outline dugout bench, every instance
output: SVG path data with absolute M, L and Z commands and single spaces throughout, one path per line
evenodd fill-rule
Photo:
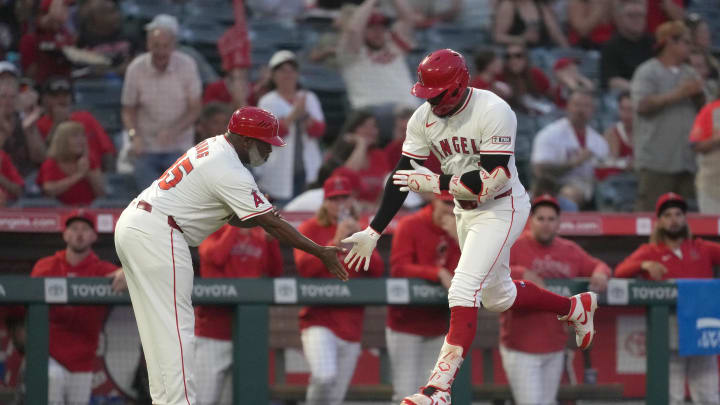
M 234 346 L 248 349 L 234 351 L 233 397 L 236 404 L 267 404 L 273 393 L 276 398 L 295 399 L 303 395 L 305 387 L 300 388 L 280 385 L 273 390 L 268 385 L 268 354 L 272 343 L 270 337 L 270 306 L 339 304 L 379 306 L 390 304 L 429 305 L 447 305 L 445 293 L 441 287 L 416 279 L 357 279 L 344 283 L 331 279 L 197 279 L 193 299 L 196 304 L 232 305 L 236 307 L 234 319 L 235 325 L 254 325 L 250 328 L 233 328 Z M 2 276 L 0 280 L 0 304 L 23 304 L 28 306 L 28 329 L 25 379 L 27 390 L 26 403 L 37 405 L 45 404 L 47 400 L 48 330 L 49 304 L 92 304 L 129 305 L 128 294 L 110 293 L 110 280 L 106 278 L 53 278 L 41 279 L 16 276 Z M 652 387 L 667 387 L 669 356 L 668 323 L 669 307 L 674 305 L 677 291 L 674 283 L 611 279 L 607 294 L 601 296 L 601 304 L 647 306 L 647 349 L 652 355 L 647 357 L 646 403 L 655 405 L 668 404 L 668 390 Z M 509 389 L 489 384 L 473 387 L 470 383 L 470 367 L 464 367 L 458 375 L 453 390 L 453 402 L 457 405 L 469 405 L 472 399 L 499 400 L 509 397 Z M 366 388 L 351 388 L 349 399 L 388 399 L 391 391 L 389 385 Z M 608 397 L 618 387 L 603 387 L 600 392 L 594 389 L 577 386 L 561 390 L 561 397 Z M 568 295 L 587 289 L 587 280 L 548 280 L 547 285 L 556 292 Z M 381 335 L 385 317 L 374 314 L 367 327 L 376 329 L 375 337 Z M 480 334 L 478 345 L 490 345 Z M 218 294 L 197 294 L 198 291 L 218 291 Z M 286 320 L 293 316 L 285 314 Z

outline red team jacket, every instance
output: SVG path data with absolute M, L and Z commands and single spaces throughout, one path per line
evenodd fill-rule
M 432 207 L 428 205 L 420 211 L 404 217 L 399 221 L 392 241 L 391 258 L 391 277 L 404 277 L 421 278 L 434 282 L 439 282 L 437 274 L 442 267 L 454 272 L 460 257 L 460 249 L 458 243 L 448 235 L 446 231 L 432 223 Z M 396 305 L 388 307 L 387 326 L 394 331 L 425 336 L 438 336 L 446 333 L 448 328 L 448 309 L 444 307 L 424 307 Z
M 358 200 L 370 202 L 376 202 L 382 194 L 384 190 L 386 177 L 393 167 L 388 164 L 386 153 L 381 149 L 375 147 L 368 149 L 367 156 L 368 164 L 366 168 L 356 171 L 344 166 L 339 167 L 333 171 L 332 176 L 338 175 L 348 178 L 354 190 Z
M 313 326 L 320 326 L 328 328 L 338 337 L 347 341 L 359 342 L 362 338 L 364 306 L 311 306 L 302 308 L 299 315 L 299 325 L 301 330 Z M 294 253 L 295 263 L 300 277 L 325 278 L 335 278 L 318 258 L 308 253 L 296 249 Z M 331 241 L 335 234 L 337 226 L 335 225 L 325 227 L 316 222 L 318 218 L 314 217 L 300 224 L 298 231 L 319 245 L 327 245 Z M 382 277 L 384 272 L 384 263 L 376 249 L 372 254 L 368 272 L 361 270 L 357 272 L 348 269 L 350 278 L 369 277 Z
M 720 243 L 707 241 L 699 238 L 685 240 L 680 247 L 682 257 L 678 257 L 670 248 L 663 244 L 643 244 L 615 268 L 615 277 L 624 278 L 631 278 L 638 275 L 649 280 L 649 274 L 641 269 L 642 262 L 647 260 L 659 262 L 665 266 L 668 270 L 663 279 L 690 278 L 713 278 L 713 266 L 720 265 Z
M 551 245 L 547 246 L 540 244 L 534 239 L 529 231 L 525 231 L 512 246 L 510 260 L 512 279 L 522 279 L 525 269 L 529 269 L 535 272 L 544 279 L 563 278 L 588 277 L 597 269 L 610 275 L 610 268 L 601 261 L 591 256 L 575 243 L 560 237 L 555 237 Z M 500 332 L 501 344 L 510 349 L 531 353 L 547 353 L 563 350 L 567 341 L 567 333 L 562 322 L 558 321 L 555 313 L 549 312 L 538 312 L 534 310 L 508 310 L 501 314 Z
M 96 161 L 102 161 L 103 154 L 115 154 L 115 149 L 114 144 L 102 126 L 89 111 L 75 111 L 70 114 L 69 120 L 82 124 L 85 130 L 85 134 L 87 139 L 88 150 L 90 154 Z M 52 119 L 47 113 L 39 118 L 36 125 L 43 138 L 47 141 L 54 124 Z
M 103 324 L 108 312 L 108 306 L 88 306 L 54 305 L 50 307 L 49 355 L 71 372 L 89 372 L 93 371 L 99 337 Z M 75 266 L 71 266 L 66 260 L 66 251 L 58 251 L 55 255 L 40 259 L 35 265 L 31 273 L 31 277 L 103 277 L 119 268 L 115 264 L 100 260 L 92 251 L 82 262 Z
M 276 277 L 282 274 L 283 269 L 282 254 L 277 240 L 269 239 L 262 228 L 241 229 L 225 225 L 211 235 L 199 245 L 198 249 L 200 260 L 200 276 L 204 278 L 247 278 Z M 195 335 L 215 339 L 230 340 L 232 335 L 232 308 L 223 306 L 198 306 L 195 311 L 196 315 Z
M 96 198 L 90 182 L 86 177 L 73 185 L 64 192 L 55 197 L 65 205 L 79 205 L 84 206 L 88 205 Z M 46 181 L 57 181 L 69 177 L 63 170 L 55 159 L 51 158 L 47 158 L 42 164 L 37 175 L 36 182 L 41 188 Z M 90 166 L 90 170 L 100 169 L 101 164 L 91 153 L 89 156 Z

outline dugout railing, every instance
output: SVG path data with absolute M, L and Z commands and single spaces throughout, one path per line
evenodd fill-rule
M 194 304 L 225 305 L 234 306 L 233 346 L 243 350 L 233 350 L 233 404 L 268 404 L 270 399 L 270 388 L 267 380 L 269 369 L 269 305 L 379 305 L 398 304 L 421 305 L 448 305 L 444 290 L 438 286 L 419 279 L 383 279 L 351 280 L 345 283 L 331 279 L 278 278 L 274 279 L 196 279 L 193 300 Z M 49 304 L 72 304 L 129 305 L 129 296 L 125 293 L 112 293 L 109 278 L 31 278 L 19 276 L 1 276 L 0 281 L 0 305 L 21 304 L 28 307 L 25 381 L 26 391 L 25 404 L 47 404 L 48 386 L 48 327 Z M 669 311 L 676 301 L 677 289 L 674 283 L 611 279 L 607 293 L 600 296 L 600 303 L 606 305 L 646 306 L 646 346 L 647 350 L 646 403 L 656 405 L 668 403 L 669 354 Z M 483 398 L 473 398 L 470 367 L 464 367 L 456 379 L 453 389 L 453 404 L 466 405 Z M 556 292 L 565 295 L 571 295 L 587 289 L 587 279 L 547 280 L 547 286 Z

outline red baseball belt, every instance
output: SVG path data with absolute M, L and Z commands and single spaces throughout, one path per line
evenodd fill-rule
M 472 210 L 477 208 L 478 207 L 478 203 L 477 201 L 465 200 L 456 200 L 460 206 L 462 208 L 466 210 Z M 509 196 L 512 194 L 512 189 L 507 190 L 507 191 L 497 195 L 493 198 L 496 200 Z
M 152 213 L 153 208 L 151 204 L 143 200 L 139 200 L 136 205 L 136 208 L 144 210 L 150 213 Z M 173 228 L 183 233 L 182 229 L 179 226 L 174 219 L 173 216 L 167 216 L 168 225 L 172 228 Z

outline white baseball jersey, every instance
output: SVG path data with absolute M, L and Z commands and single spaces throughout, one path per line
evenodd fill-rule
M 512 195 L 524 194 L 525 190 L 519 180 L 515 162 L 514 151 L 517 123 L 515 114 L 506 102 L 490 91 L 470 88 L 470 92 L 463 106 L 451 116 L 439 117 L 432 112 L 432 106 L 426 102 L 417 109 L 408 122 L 406 138 L 403 144 L 402 154 L 413 159 L 427 159 L 431 151 L 439 159 L 443 174 L 460 175 L 466 172 L 480 169 L 481 154 L 501 154 L 510 155 L 508 166 L 511 177 L 507 186 L 498 193 L 513 189 Z
M 138 198 L 151 204 L 153 209 L 172 216 L 183 231 L 183 235 L 190 246 L 197 246 L 209 235 L 226 223 L 234 214 L 243 221 L 271 210 L 272 206 L 259 190 L 251 173 L 241 162 L 234 148 L 222 134 L 201 142 L 186 152 L 157 180 L 141 193 Z

